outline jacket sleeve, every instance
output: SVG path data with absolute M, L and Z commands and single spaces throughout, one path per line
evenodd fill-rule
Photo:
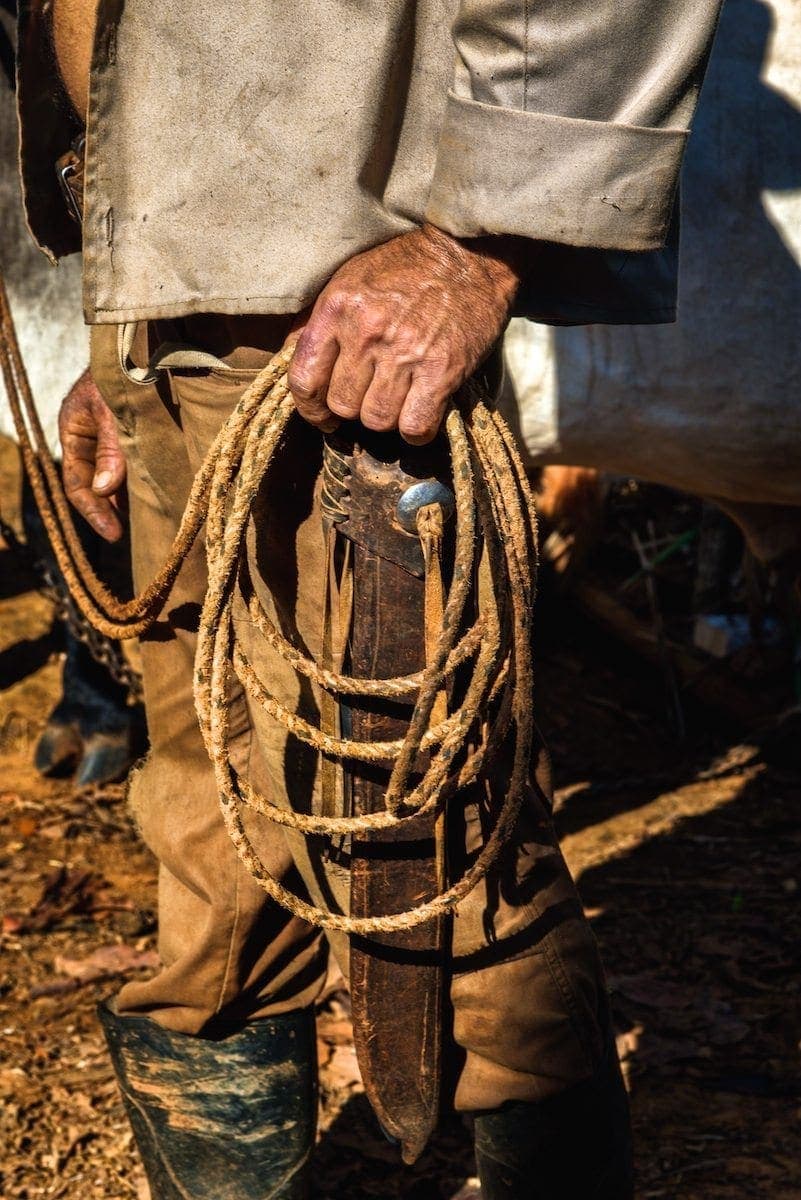
M 640 251 L 661 247 L 667 235 L 682 157 L 717 22 L 722 0 L 461 0 L 453 31 L 457 57 L 426 215 L 431 222 L 458 237 L 503 232 L 568 245 Z

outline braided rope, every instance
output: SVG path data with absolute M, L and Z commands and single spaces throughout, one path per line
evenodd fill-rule
M 322 668 L 279 633 L 253 588 L 247 560 L 246 535 L 256 497 L 298 417 L 287 385 L 288 351 L 277 354 L 246 390 L 218 434 L 194 482 L 170 555 L 151 584 L 131 602 L 120 603 L 95 575 L 81 547 L 57 471 L 48 450 L 19 351 L 5 291 L 0 278 L 0 362 L 26 468 L 60 568 L 81 611 L 94 626 L 114 639 L 138 636 L 158 619 L 180 567 L 205 521 L 208 586 L 200 620 L 195 673 L 195 700 L 202 736 L 214 770 L 223 821 L 243 863 L 272 900 L 313 925 L 359 935 L 387 933 L 420 925 L 453 909 L 486 875 L 511 835 L 528 782 L 533 737 L 531 619 L 537 565 L 533 499 L 512 435 L 498 413 L 489 409 L 474 382 L 467 385 L 445 419 L 456 501 L 455 563 L 442 617 L 442 630 L 424 671 L 390 679 L 358 679 Z M 498 755 L 512 750 L 508 787 L 489 838 L 463 876 L 430 900 L 402 913 L 358 918 L 317 907 L 286 888 L 265 869 L 245 831 L 243 809 L 250 808 L 277 824 L 311 836 L 335 837 L 401 827 L 425 814 L 441 817 L 450 798 L 487 775 Z M 229 759 L 229 697 L 233 671 L 250 697 L 290 733 L 340 765 L 349 761 L 385 763 L 390 772 L 383 811 L 355 817 L 320 816 L 279 807 L 237 774 Z M 292 669 L 337 697 L 357 696 L 414 703 L 404 738 L 368 743 L 330 735 L 281 704 L 258 675 L 236 636 L 232 607 L 239 592 L 255 629 Z M 441 516 L 429 506 L 419 514 L 418 529 L 427 562 L 435 540 L 441 538 Z M 442 719 L 442 698 L 448 680 L 460 666 L 468 673 L 460 705 Z M 464 629 L 483 547 L 490 586 L 482 591 L 481 611 Z M 421 750 L 428 753 L 420 774 Z
M 37 412 L 21 354 L 4 283 L 0 275 L 0 366 L 23 460 L 40 514 L 60 569 L 79 608 L 96 629 L 111 639 L 124 640 L 140 636 L 154 623 L 163 608 L 179 571 L 207 516 L 212 478 L 216 471 L 221 480 L 228 469 L 225 486 L 230 486 L 236 466 L 236 442 L 252 421 L 264 395 L 285 373 L 292 354 L 287 351 L 277 354 L 256 382 L 261 386 L 249 388 L 217 436 L 194 481 L 173 546 L 161 570 L 142 593 L 126 603 L 119 600 L 97 576 L 87 558 L 76 529 L 64 490 Z

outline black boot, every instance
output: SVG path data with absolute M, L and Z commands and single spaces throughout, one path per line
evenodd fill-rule
M 306 1009 L 255 1022 L 228 1036 L 214 1040 L 169 1032 L 147 1017 L 118 1015 L 105 1003 L 98 1010 L 122 1094 L 150 1184 L 152 1200 L 305 1200 L 308 1193 L 308 1164 L 314 1142 L 317 1099 L 314 1010 Z
M 630 1122 L 628 1103 L 613 1040 L 604 1061 L 594 1077 L 540 1103 L 513 1102 L 499 1110 L 478 1115 L 475 1120 L 476 1153 L 482 1200 L 631 1200 L 633 1193 Z

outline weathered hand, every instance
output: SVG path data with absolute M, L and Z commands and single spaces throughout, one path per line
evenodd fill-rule
M 289 386 L 301 415 L 324 431 L 335 427 L 338 418 L 359 419 L 370 429 L 383 432 L 397 428 L 408 443 L 423 444 L 435 437 L 449 398 L 482 361 L 503 331 L 521 278 L 515 263 L 517 248 L 512 239 L 492 238 L 461 241 L 426 225 L 354 257 L 338 269 L 317 300 L 299 338 L 289 374 Z
M 112 543 L 120 538 L 123 531 L 115 506 L 115 498 L 123 487 L 126 475 L 126 467 L 113 416 L 87 370 L 75 383 L 62 404 L 59 416 L 59 431 L 63 454 L 63 474 L 65 490 L 69 500 L 98 534 Z

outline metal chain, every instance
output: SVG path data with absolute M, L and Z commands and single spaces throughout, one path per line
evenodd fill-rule
M 30 547 L 19 539 L 15 531 L 0 514 L 0 532 L 9 549 L 28 570 L 41 582 L 39 590 L 53 603 L 56 618 L 62 621 L 72 636 L 87 647 L 93 659 L 104 667 L 115 682 L 126 688 L 132 700 L 137 702 L 141 701 L 143 693 L 141 676 L 126 659 L 120 645 L 97 630 L 81 612 L 73 600 L 68 588 L 56 570 L 44 559 L 34 553 Z

